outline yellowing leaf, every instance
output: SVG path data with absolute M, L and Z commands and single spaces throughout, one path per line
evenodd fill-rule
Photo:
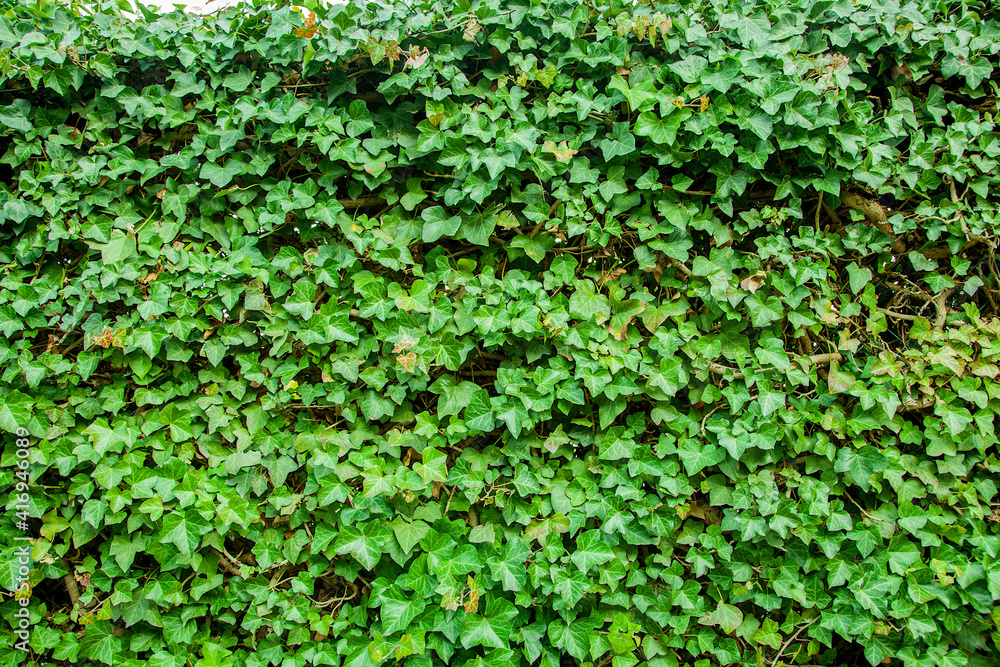
M 477 36 L 482 29 L 482 25 L 473 17 L 467 21 L 462 35 L 462 39 L 467 42 L 474 42 Z

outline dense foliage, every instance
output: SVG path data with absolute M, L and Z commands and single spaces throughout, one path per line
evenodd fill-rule
M 4 489 L 0 663 L 146 665 L 165 667 L 440 665 L 825 665 L 987 666 L 1000 659 L 997 410 L 1000 406 L 1000 326 L 995 256 L 999 24 L 989 2 L 766 0 L 611 5 L 557 0 L 492 0 L 315 8 L 241 7 L 207 18 L 100 7 L 62 10 L 44 0 L 21 8 L 7 2 L 0 20 L 0 332 Z M 18 482 L 30 482 L 30 653 L 15 649 Z M 29 467 L 21 474 L 12 434 L 29 431 Z

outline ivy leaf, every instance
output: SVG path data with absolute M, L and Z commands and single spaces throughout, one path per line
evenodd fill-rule
M 574 292 L 570 298 L 570 316 L 580 320 L 591 321 L 600 315 L 608 316 L 612 309 L 609 300 L 602 295 L 597 293 L 593 282 L 585 279 L 577 281 Z
M 776 338 L 769 338 L 762 341 L 760 346 L 754 351 L 754 355 L 763 365 L 772 366 L 780 371 L 787 371 L 791 369 L 790 361 L 787 353 L 781 341 Z
M 939 416 L 951 435 L 956 436 L 964 432 L 967 427 L 972 424 L 973 420 L 971 413 L 965 408 L 941 402 L 935 405 L 934 412 Z
M 123 646 L 122 639 L 114 634 L 110 621 L 104 620 L 99 620 L 86 627 L 84 636 L 80 643 L 80 650 L 82 654 L 93 660 L 109 665 L 115 664 L 116 657 L 122 650 Z
M 720 24 L 722 28 L 736 31 L 742 44 L 752 50 L 757 47 L 763 47 L 768 41 L 768 36 L 772 27 L 765 14 L 761 12 L 745 16 L 735 13 L 723 13 L 720 17 Z
M 467 428 L 483 432 L 489 432 L 494 430 L 495 426 L 494 414 L 489 395 L 486 390 L 477 386 L 469 398 L 468 404 L 465 408 L 463 415 L 465 422 Z
M 851 262 L 847 267 L 850 289 L 856 294 L 863 290 L 864 286 L 868 284 L 872 278 L 872 274 L 869 269 L 860 267 L 855 262 Z
M 527 571 L 523 565 L 531 554 L 531 550 L 519 539 L 515 538 L 506 542 L 499 557 L 495 557 L 487 561 L 492 577 L 501 583 L 503 590 L 516 592 L 523 590 L 527 580 Z
M 613 124 L 612 135 L 603 140 L 600 145 L 605 160 L 609 161 L 618 156 L 622 156 L 627 155 L 636 150 L 635 138 L 629 130 L 629 123 L 625 122 Z
M 380 560 L 382 553 L 382 549 L 391 536 L 389 529 L 380 523 L 371 521 L 357 526 L 349 526 L 343 527 L 334 545 L 337 554 L 348 554 L 355 558 L 365 569 L 371 570 Z
M 510 622 L 517 616 L 517 612 L 513 604 L 506 599 L 487 594 L 485 608 L 482 613 L 467 613 L 460 632 L 462 645 L 466 649 L 476 646 L 483 646 L 493 648 L 507 648 L 512 632 Z
M 561 568 L 556 573 L 554 590 L 560 597 L 560 604 L 555 608 L 571 608 L 577 605 L 589 587 L 590 581 L 585 574 L 574 568 Z
M 31 417 L 32 409 L 35 402 L 30 396 L 14 389 L 5 397 L 3 402 L 0 406 L 0 427 L 10 433 L 18 433 L 19 429 L 26 429 Z
M 705 468 L 716 465 L 725 459 L 725 450 L 707 442 L 700 444 L 693 438 L 688 438 L 678 449 L 678 455 L 683 463 L 687 474 L 693 476 L 700 472 Z
M 495 229 L 497 222 L 497 216 L 494 214 L 482 213 L 477 213 L 463 218 L 462 223 L 456 235 L 456 238 L 464 239 L 470 243 L 482 246 L 489 246 L 489 240 Z
M 643 78 L 637 85 L 633 86 L 619 75 L 613 75 L 608 86 L 608 90 L 618 91 L 625 99 L 631 112 L 640 111 L 645 107 L 651 106 L 657 98 L 657 91 L 654 82 L 652 78 Z
M 731 634 L 743 623 L 744 617 L 742 612 L 738 607 L 724 603 L 719 603 L 713 612 L 707 612 L 699 619 L 699 623 L 710 626 L 720 626 L 726 634 Z
M 372 129 L 374 125 L 371 115 L 367 108 L 365 101 L 356 99 L 350 103 L 348 114 L 349 119 L 345 124 L 347 134 L 351 137 L 357 137 Z
M 590 644 L 590 635 L 596 628 L 596 623 L 588 617 L 568 623 L 558 617 L 548 624 L 548 635 L 553 646 L 564 651 L 578 660 L 583 661 L 589 652 Z
M 416 628 L 413 632 L 404 634 L 400 637 L 398 646 L 395 652 L 395 656 L 397 660 L 410 655 L 418 655 L 423 654 L 426 649 L 426 630 L 422 628 Z
M 571 554 L 571 559 L 586 575 L 591 568 L 605 563 L 614 557 L 611 548 L 601 539 L 599 531 L 589 531 L 581 534 L 577 539 L 576 550 Z
M 769 646 L 773 649 L 778 650 L 781 646 L 783 641 L 782 636 L 779 632 L 779 624 L 768 616 L 763 621 L 758 631 L 754 634 L 753 639 L 755 642 Z
M 221 166 L 213 162 L 205 162 L 202 166 L 199 177 L 208 180 L 218 188 L 222 188 L 228 185 L 234 177 L 244 173 L 245 165 L 235 159 L 231 158 L 225 161 Z
M 403 590 L 396 586 L 392 586 L 382 594 L 382 602 L 380 613 L 384 633 L 391 634 L 407 629 L 414 618 L 424 610 L 425 604 L 414 592 L 407 596 Z
M 851 389 L 856 381 L 855 375 L 841 370 L 838 362 L 831 362 L 828 374 L 828 391 L 832 394 L 845 392 Z
M 404 553 L 410 553 L 420 540 L 428 534 L 430 527 L 426 522 L 421 520 L 407 521 L 398 515 L 389 525 L 395 535 L 398 542 Z M 443 481 L 447 476 L 445 471 L 438 481 Z
M 427 447 L 422 454 L 422 461 L 418 463 L 414 464 L 414 469 L 420 476 L 425 484 L 433 482 L 442 482 L 446 481 L 448 476 L 447 467 L 447 455 L 440 450 L 432 447 Z
M 456 415 L 471 404 L 473 397 L 481 388 L 477 385 L 468 381 L 457 382 L 453 376 L 445 374 L 430 386 L 430 390 L 440 395 L 438 410 L 438 416 Z M 481 403 L 473 410 L 482 408 Z
M 667 146 L 675 145 L 677 134 L 684 120 L 688 117 L 690 113 L 680 112 L 673 112 L 665 118 L 652 112 L 644 112 L 639 115 L 635 125 L 635 135 L 646 137 L 654 143 Z
M 846 472 L 850 474 L 851 478 L 862 490 L 866 491 L 870 490 L 870 479 L 872 475 L 888 466 L 888 459 L 871 445 L 866 445 L 858 450 L 845 447 L 838 450 L 836 463 L 834 469 L 838 472 Z
M 525 235 L 519 235 L 512 240 L 510 246 L 516 248 L 521 248 L 530 258 L 536 262 L 540 262 L 544 259 L 547 252 L 556 245 L 556 241 L 551 235 L 545 234 L 539 234 L 533 237 Z
M 106 264 L 117 264 L 128 260 L 136 251 L 136 238 L 125 233 L 120 230 L 116 229 L 111 232 L 111 238 L 109 242 L 101 247 L 102 262 Z
M 207 521 L 196 512 L 188 510 L 167 513 L 163 517 L 163 526 L 160 532 L 160 543 L 173 543 L 181 553 L 191 555 L 200 545 L 202 535 L 212 529 Z
M 460 227 L 463 219 L 458 215 L 448 216 L 443 207 L 439 206 L 425 208 L 421 213 L 421 216 L 425 222 L 422 232 L 422 240 L 426 243 L 432 243 L 444 236 L 453 237 Z

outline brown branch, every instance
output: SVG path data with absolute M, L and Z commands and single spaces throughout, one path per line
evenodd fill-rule
M 838 353 L 823 353 L 819 354 L 811 355 L 808 359 L 811 365 L 825 366 L 835 361 L 839 362 L 843 360 L 843 356 Z
M 911 296 L 930 303 L 934 297 L 923 292 L 890 283 L 884 283 L 885 286 L 896 292 L 905 296 Z
M 951 288 L 942 291 L 931 300 L 937 310 L 937 313 L 933 327 L 936 330 L 942 330 L 945 324 L 948 311 L 946 301 L 955 288 Z
M 219 557 L 219 564 L 222 568 L 224 570 L 232 575 L 242 577 L 241 571 L 234 566 L 234 561 L 231 561 L 228 556 L 217 549 L 213 548 L 213 550 Z
M 487 249 L 481 246 L 472 246 L 467 248 L 448 254 L 449 259 L 456 259 L 465 255 L 478 251 L 482 251 Z
M 279 83 L 277 87 L 284 89 L 291 89 L 296 90 L 300 88 L 312 88 L 332 85 L 330 81 L 326 81 L 324 82 L 312 82 L 290 83 Z
M 861 211 L 877 228 L 893 240 L 892 250 L 898 254 L 906 252 L 906 246 L 904 242 L 896 237 L 888 220 L 888 216 L 884 207 L 876 201 L 865 198 L 853 193 L 844 193 L 841 201 L 849 208 Z
M 893 318 L 902 320 L 913 321 L 919 319 L 919 316 L 912 315 L 895 312 L 888 309 L 879 307 L 877 310 Z
M 369 196 L 356 199 L 340 199 L 336 200 L 346 209 L 351 210 L 362 208 L 368 208 L 385 203 L 385 199 L 379 196 Z
M 692 271 L 681 262 L 675 259 L 671 259 L 670 264 L 675 268 L 681 271 L 685 276 L 689 278 L 693 277 Z
M 918 411 L 935 405 L 936 401 L 936 396 L 932 395 L 921 399 L 907 399 L 902 402 L 899 408 L 902 412 Z
M 727 366 L 713 362 L 709 362 L 708 366 L 708 370 L 713 373 L 721 375 L 725 375 L 727 373 L 732 373 L 734 379 L 744 379 L 744 375 L 742 372 Z
M 829 206 L 829 204 L 823 201 L 823 209 L 827 214 L 834 222 L 838 227 L 842 227 L 843 224 L 839 216 L 833 208 Z
M 63 581 L 71 602 L 71 607 L 75 609 L 80 607 L 80 592 L 79 587 L 72 573 L 73 569 L 64 560 L 64 564 L 71 571 L 63 576 Z

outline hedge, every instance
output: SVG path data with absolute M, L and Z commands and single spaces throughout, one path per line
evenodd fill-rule
M 0 664 L 190 667 L 638 665 L 673 666 L 889 665 L 986 667 L 999 661 L 1000 550 L 996 413 L 1000 405 L 997 167 L 1000 22 L 991 1 L 775 0 L 658 2 L 499 0 L 298 7 L 245 4 L 210 16 L 44 1 L 0 6 L 0 378 L 4 515 Z

